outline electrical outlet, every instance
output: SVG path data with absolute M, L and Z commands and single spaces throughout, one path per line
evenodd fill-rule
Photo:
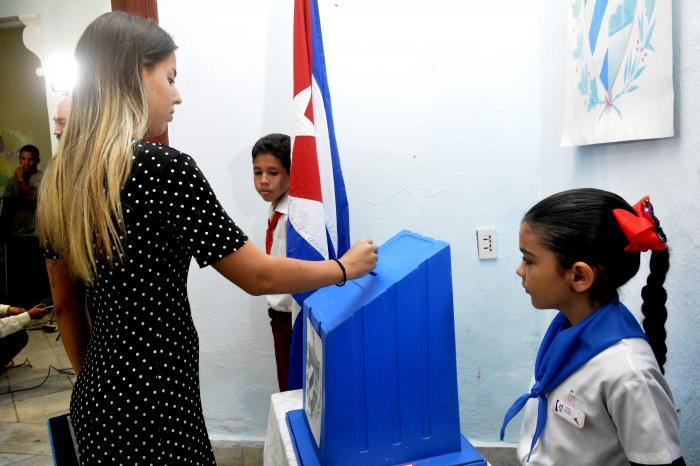
M 487 228 L 477 228 L 476 234 L 477 240 L 478 256 L 480 260 L 497 258 L 496 233 L 495 228 L 489 227 Z

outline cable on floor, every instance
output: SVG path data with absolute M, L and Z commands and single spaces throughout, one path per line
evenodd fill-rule
M 31 390 L 39 387 L 43 385 L 48 379 L 51 374 L 51 369 L 54 369 L 59 375 L 74 376 L 75 374 L 72 368 L 67 368 L 59 369 L 49 364 L 49 368 L 46 376 L 42 382 L 32 387 L 25 388 L 13 390 L 9 390 L 4 392 L 0 392 L 0 396 L 1 395 Z

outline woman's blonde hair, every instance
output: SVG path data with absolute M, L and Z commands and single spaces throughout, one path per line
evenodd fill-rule
M 121 191 L 131 168 L 134 141 L 145 136 L 148 128 L 148 102 L 142 79 L 142 70 L 158 64 L 172 54 L 176 48 L 171 36 L 150 21 L 121 12 L 111 12 L 100 16 L 89 25 L 78 41 L 75 54 L 79 69 L 79 78 L 72 95 L 71 114 L 57 154 L 45 174 L 40 189 L 37 215 L 39 236 L 43 244 L 64 260 L 70 274 L 89 284 L 95 277 L 99 260 L 104 259 L 113 264 L 123 253 L 122 241 L 125 235 L 121 202 Z

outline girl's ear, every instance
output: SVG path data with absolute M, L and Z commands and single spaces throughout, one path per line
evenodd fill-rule
M 573 264 L 570 269 L 567 270 L 566 275 L 572 289 L 579 293 L 584 293 L 590 290 L 596 277 L 596 271 L 591 266 L 584 262 L 580 261 Z

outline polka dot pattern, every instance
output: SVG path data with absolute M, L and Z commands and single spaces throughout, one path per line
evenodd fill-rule
M 194 465 L 215 464 L 203 417 L 200 398 L 198 336 L 192 320 L 186 287 L 189 265 L 193 256 L 202 268 L 241 248 L 247 238 L 227 215 L 192 158 L 171 148 L 139 140 L 136 144 L 132 169 L 122 193 L 125 234 L 123 238 L 124 254 L 116 265 L 99 263 L 97 280 L 86 291 L 87 305 L 94 322 L 86 358 L 74 389 L 71 401 L 71 412 L 83 465 L 189 464 Z

